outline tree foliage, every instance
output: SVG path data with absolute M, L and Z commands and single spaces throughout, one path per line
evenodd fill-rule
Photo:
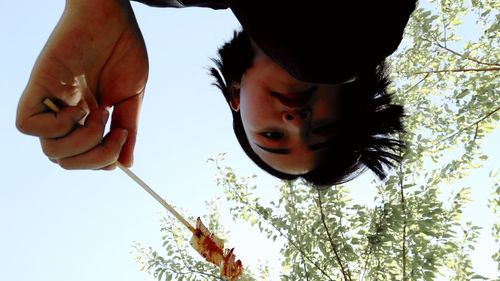
M 140 269 L 151 273 L 159 280 L 184 280 L 188 281 L 209 280 L 224 280 L 219 275 L 219 269 L 209 263 L 204 261 L 195 250 L 191 247 L 189 243 L 192 234 L 186 231 L 185 226 L 170 218 L 163 218 L 161 221 L 161 231 L 165 258 L 151 247 L 145 247 L 137 242 L 133 244 L 135 261 L 140 265 Z M 203 218 L 204 221 L 209 221 L 208 228 L 219 237 L 226 240 L 228 235 L 219 222 L 219 212 L 215 201 L 208 203 L 209 209 L 208 215 Z M 264 266 L 258 269 L 259 274 L 252 274 L 250 268 L 245 268 L 245 280 L 265 280 L 267 276 L 267 270 Z M 189 221 L 195 221 L 195 218 L 190 216 Z M 258 276 L 262 278 L 255 279 L 251 276 Z
M 498 126 L 500 106 L 499 80 L 500 68 L 500 3 L 493 0 L 432 0 L 420 2 L 407 27 L 401 47 L 391 58 L 391 74 L 396 101 L 406 107 L 406 133 L 399 137 L 408 144 L 401 163 L 384 182 L 375 181 L 365 189 L 377 189 L 371 206 L 354 203 L 348 185 L 333 186 L 326 191 L 318 191 L 301 181 L 281 183 L 277 188 L 280 200 L 265 202 L 256 195 L 252 177 L 238 177 L 231 168 L 216 160 L 218 186 L 222 187 L 227 201 L 231 203 L 230 212 L 234 219 L 246 221 L 255 226 L 270 239 L 282 242 L 280 280 L 438 280 L 500 280 L 500 275 L 484 277 L 474 271 L 470 257 L 481 229 L 472 222 L 463 220 L 462 214 L 471 198 L 471 188 L 488 188 L 483 186 L 465 187 L 462 180 L 481 166 L 488 157 L 481 150 L 482 140 Z M 170 218 L 162 221 L 163 245 L 167 251 L 164 258 L 151 249 L 136 245 L 136 253 L 145 270 L 151 271 L 158 280 L 213 280 L 218 278 L 216 270 L 199 259 L 193 259 L 187 244 L 189 237 Z M 500 273 L 500 189 L 498 172 L 490 172 L 494 180 L 489 206 L 497 219 L 490 232 L 497 243 L 497 252 L 491 257 L 497 264 Z M 247 273 L 246 279 L 266 280 L 270 270 L 264 265 Z M 224 233 L 217 221 L 217 208 L 210 212 L 210 228 L 218 234 Z M 443 196 L 444 191 L 453 193 L 448 197 Z

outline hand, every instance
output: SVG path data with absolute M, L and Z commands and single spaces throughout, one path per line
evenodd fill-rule
M 139 111 L 148 75 L 148 60 L 145 44 L 128 0 L 67 0 L 64 12 L 36 62 L 26 87 L 20 99 L 18 106 L 16 125 L 21 132 L 39 137 L 43 151 L 50 159 L 66 169 L 101 169 L 112 168 L 118 159 L 124 166 L 131 166 L 137 131 Z M 47 97 L 57 102 L 61 109 L 58 113 L 50 112 L 42 102 Z M 112 120 L 109 133 L 103 137 L 108 115 L 107 107 L 113 107 Z M 82 89 L 81 80 L 86 83 L 87 89 Z

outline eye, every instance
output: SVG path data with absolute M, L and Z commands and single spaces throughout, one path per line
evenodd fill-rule
M 284 134 L 280 132 L 263 132 L 259 134 L 267 139 L 276 140 L 283 138 Z

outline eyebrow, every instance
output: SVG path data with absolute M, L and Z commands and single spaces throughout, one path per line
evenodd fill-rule
M 290 154 L 290 149 L 284 148 L 269 148 L 261 146 L 257 144 L 256 145 L 263 150 L 271 153 L 283 155 L 288 154 Z
M 278 154 L 283 155 L 290 154 L 290 149 L 284 148 L 272 148 L 264 147 L 260 145 L 256 144 L 257 146 L 263 150 L 274 154 Z M 333 141 L 331 140 L 328 141 L 316 144 L 309 146 L 309 149 L 312 151 L 316 151 L 324 148 L 330 145 Z

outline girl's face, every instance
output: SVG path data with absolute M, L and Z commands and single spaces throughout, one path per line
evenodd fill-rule
M 239 110 L 245 132 L 251 147 L 260 158 L 267 164 L 280 172 L 298 175 L 306 173 L 313 169 L 319 160 L 323 150 L 333 138 L 338 122 L 338 100 L 340 85 L 332 84 L 315 84 L 303 82 L 294 78 L 257 48 L 252 65 L 243 75 L 240 84 L 235 86 L 239 89 L 239 94 L 234 94 L 231 99 L 231 107 L 235 110 Z

